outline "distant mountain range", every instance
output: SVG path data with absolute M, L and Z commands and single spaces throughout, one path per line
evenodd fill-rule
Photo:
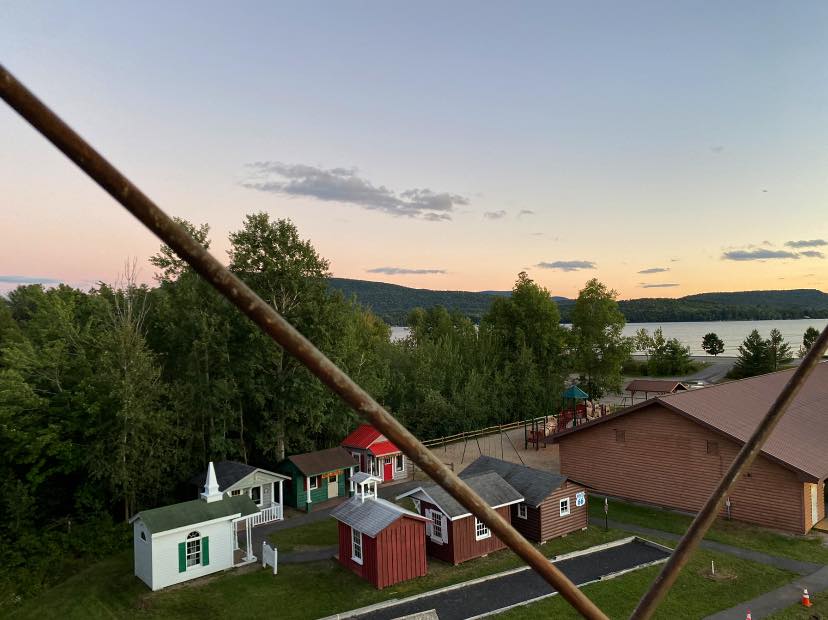
M 701 293 L 675 299 L 663 298 L 644 298 L 619 301 L 619 306 L 629 323 L 654 322 L 828 318 L 828 294 L 815 289 Z M 429 308 L 439 305 L 462 312 L 477 323 L 486 312 L 495 298 L 511 295 L 509 291 L 444 291 L 412 288 L 386 283 L 332 277 L 329 284 L 347 297 L 355 296 L 358 302 L 367 307 L 391 325 L 404 325 L 411 310 L 418 307 Z M 564 322 L 569 322 L 574 300 L 563 297 L 553 296 L 558 305 Z

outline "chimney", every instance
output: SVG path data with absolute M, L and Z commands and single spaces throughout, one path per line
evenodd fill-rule
M 220 492 L 215 473 L 215 472 L 212 460 L 208 466 L 207 476 L 205 481 L 204 490 L 201 494 L 200 498 L 209 503 L 221 500 L 224 495 Z

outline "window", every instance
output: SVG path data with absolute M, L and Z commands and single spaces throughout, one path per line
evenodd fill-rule
M 201 541 L 199 532 L 195 532 L 188 533 L 186 544 L 186 567 L 188 568 L 200 565 L 201 563 Z
M 570 513 L 570 500 L 568 497 L 560 500 L 559 509 L 560 507 L 560 516 L 568 516 Z
M 712 455 L 719 455 L 719 447 L 717 441 L 713 441 L 707 440 L 707 454 Z
M 475 540 L 480 540 L 488 538 L 491 536 L 491 533 L 487 526 L 482 522 L 475 518 Z
M 331 474 L 328 480 L 329 484 L 333 484 L 338 483 L 338 473 L 333 473 L 335 474 Z
M 141 541 L 142 540 L 146 542 L 147 541 L 146 532 L 142 530 L 140 534 Z
M 372 475 L 379 477 L 380 475 L 380 463 L 379 459 L 372 459 L 370 462 L 370 468 Z
M 319 485 L 319 476 L 311 476 L 309 479 L 309 489 L 312 490 L 318 489 Z
M 360 470 L 360 457 L 359 453 L 353 452 L 351 454 L 353 458 L 356 462 L 355 472 L 359 472 Z
M 360 564 L 364 563 L 363 562 L 362 547 L 362 534 L 356 530 L 352 528 L 352 560 Z
M 238 496 L 242 494 L 242 490 L 240 489 L 234 489 L 236 490 L 232 490 L 230 493 L 231 496 Z
M 522 519 L 527 519 L 527 507 L 525 503 L 521 503 L 517 505 L 517 516 Z
M 438 539 L 442 539 L 442 514 L 438 511 L 434 510 L 431 514 L 432 524 L 432 537 Z
M 404 471 L 404 456 L 403 454 L 399 454 L 395 456 L 395 468 L 397 472 L 401 472 Z
M 615 436 L 616 442 L 621 443 L 625 443 L 626 439 L 624 430 L 617 430 L 616 428 L 615 432 Z
M 250 496 L 252 500 L 257 506 L 261 504 L 261 489 L 260 485 L 255 487 L 251 487 L 250 492 Z

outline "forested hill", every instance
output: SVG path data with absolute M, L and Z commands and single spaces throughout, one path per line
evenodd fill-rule
M 704 293 L 675 299 L 663 298 L 647 298 L 619 301 L 620 308 L 628 322 L 651 322 L 776 319 L 828 318 L 828 294 L 814 289 Z M 489 291 L 477 292 L 418 289 L 385 283 L 332 277 L 329 284 L 349 297 L 354 295 L 360 303 L 370 308 L 391 325 L 404 325 L 409 312 L 416 307 L 428 308 L 439 305 L 462 312 L 476 322 L 484 315 L 496 297 L 508 295 L 509 291 Z M 563 297 L 553 297 L 558 304 L 564 322 L 568 321 L 574 301 Z

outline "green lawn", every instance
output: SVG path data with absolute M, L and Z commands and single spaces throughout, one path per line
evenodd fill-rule
M 828 563 L 828 547 L 823 546 L 821 537 L 815 534 L 804 536 L 788 535 L 740 522 L 718 519 L 712 528 L 708 531 L 706 539 L 784 557 L 819 563 Z M 693 517 L 659 509 L 634 505 L 623 502 L 610 500 L 609 505 L 609 520 L 638 525 L 678 534 L 683 534 L 691 522 Z M 593 496 L 589 506 L 591 516 L 603 519 L 603 497 Z
M 812 608 L 804 608 L 801 603 L 797 603 L 786 609 L 766 618 L 770 620 L 809 620 L 813 617 L 821 618 L 828 617 L 828 592 L 824 592 L 819 594 L 811 594 L 810 597 L 813 604 Z
M 268 536 L 268 540 L 275 545 L 280 553 L 286 553 L 334 546 L 338 544 L 338 528 L 337 521 L 331 518 L 327 518 L 315 523 L 296 528 L 282 530 Z
M 654 617 L 666 619 L 679 618 L 702 618 L 716 611 L 728 608 L 791 581 L 796 576 L 791 573 L 756 563 L 740 560 L 727 555 L 702 550 L 696 554 L 684 569 Z M 658 565 L 623 575 L 614 579 L 585 586 L 584 591 L 610 618 L 627 618 L 643 594 L 649 587 L 663 565 Z M 576 618 L 580 617 L 561 596 L 555 596 L 536 603 L 511 610 L 498 617 L 507 620 L 538 618 Z M 717 574 L 727 578 L 712 580 L 708 573 L 711 559 L 715 561 Z
M 44 617 L 59 617 L 63 620 L 95 618 L 131 618 L 137 616 L 152 618 L 193 618 L 214 617 L 257 618 L 275 614 L 284 619 L 315 618 L 393 598 L 402 597 L 520 566 L 522 561 L 510 551 L 505 550 L 454 567 L 436 560 L 429 561 L 429 575 L 379 591 L 333 561 L 279 566 L 279 575 L 257 568 L 228 572 L 156 593 L 150 592 L 132 573 L 132 553 L 126 552 L 98 563 L 15 609 L 10 617 L 40 619 Z M 550 557 L 625 537 L 625 532 L 590 528 L 549 542 L 539 548 Z M 294 541 L 312 539 L 309 531 L 324 527 L 318 523 L 290 530 Z M 278 534 L 285 545 L 292 544 L 286 532 Z

